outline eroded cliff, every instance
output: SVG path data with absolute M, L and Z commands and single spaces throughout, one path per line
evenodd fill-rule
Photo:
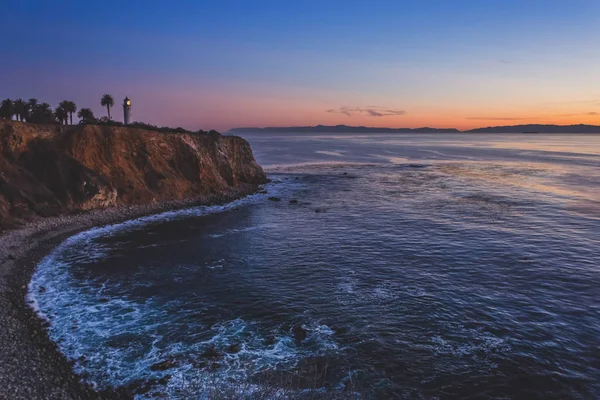
M 230 188 L 245 184 L 256 185 L 266 182 L 265 174 L 254 158 L 249 144 L 242 138 L 216 134 L 200 134 L 164 133 L 124 127 L 81 125 L 77 126 L 39 125 L 0 120 L 0 229 L 6 229 L 36 218 L 52 216 L 73 212 L 111 207 L 145 204 L 167 201 L 191 199 L 204 195 L 224 192 Z

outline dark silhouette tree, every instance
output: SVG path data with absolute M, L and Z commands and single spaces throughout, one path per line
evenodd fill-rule
M 63 107 L 59 105 L 60 106 L 56 108 L 54 112 L 54 117 L 58 123 L 63 124 L 67 124 L 68 118 L 68 113 Z
M 36 104 L 34 108 L 29 112 L 28 118 L 28 122 L 37 123 L 54 123 L 55 121 L 53 113 L 51 107 L 48 103 L 39 103 L 41 104 Z
M 80 123 L 87 124 L 95 123 L 96 119 L 91 109 L 87 108 L 81 108 L 77 114 L 77 115 L 80 119 Z
M 113 97 L 109 94 L 104 94 L 101 99 L 101 104 L 102 106 L 107 108 L 108 116 L 109 121 L 111 119 L 110 110 L 111 107 L 114 106 L 114 101 Z
M 72 126 L 73 122 L 73 115 L 77 110 L 77 105 L 72 101 L 68 101 L 68 108 L 65 110 L 69 113 L 70 119 L 70 123 Z
M 17 116 L 17 120 L 22 121 L 26 117 L 27 111 L 27 103 L 23 100 L 19 98 L 20 99 L 16 99 L 13 103 L 13 114 Z
M 38 99 L 34 98 L 31 98 L 27 101 L 26 106 L 26 118 L 30 119 L 29 118 L 39 103 Z
M 59 107 L 63 109 L 69 114 L 70 120 L 70 124 L 72 124 L 72 120 L 73 114 L 77 111 L 77 107 L 75 103 L 71 101 L 63 100 L 65 101 L 63 101 L 59 103 Z
M 0 118 L 4 119 L 11 120 L 13 115 L 14 115 L 13 108 L 13 103 L 11 99 L 4 99 L 0 105 Z

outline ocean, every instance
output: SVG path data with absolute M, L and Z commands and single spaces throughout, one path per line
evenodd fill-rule
M 224 206 L 191 208 L 86 231 L 69 238 L 40 263 L 30 284 L 28 300 L 50 323 L 49 334 L 86 380 L 100 389 L 149 382 L 138 398 L 208 398 L 224 388 L 251 394 L 279 384 L 292 394 L 337 393 L 343 398 L 412 398 L 600 399 L 600 135 L 403 134 L 364 135 L 254 134 L 244 135 L 271 180 L 263 192 Z M 271 398 L 285 398 L 279 390 Z

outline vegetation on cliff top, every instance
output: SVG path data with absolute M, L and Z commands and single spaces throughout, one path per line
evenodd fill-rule
M 114 100 L 111 94 L 105 94 L 101 97 L 100 104 L 107 109 L 107 117 L 97 118 L 90 108 L 81 108 L 78 112 L 78 107 L 75 102 L 67 100 L 61 101 L 57 107 L 53 110 L 50 104 L 44 102 L 40 103 L 37 98 L 31 98 L 26 101 L 20 98 L 15 100 L 9 99 L 3 100 L 0 104 L 0 119 L 5 120 L 15 120 L 23 122 L 42 124 L 48 124 L 73 125 L 73 113 L 79 118 L 79 124 L 110 126 L 124 126 L 122 122 L 113 121 L 110 113 L 111 109 L 114 105 Z M 161 127 L 141 122 L 134 122 L 128 125 L 130 127 L 166 133 L 213 133 L 217 131 L 208 132 L 203 130 L 192 131 L 179 127 L 175 128 L 169 127 Z

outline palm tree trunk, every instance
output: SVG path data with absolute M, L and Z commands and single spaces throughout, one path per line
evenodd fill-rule
M 72 118 L 73 114 L 71 111 L 70 116 L 70 125 L 72 125 Z
M 110 112 L 110 108 L 107 104 L 108 116 L 109 120 L 111 120 Z

